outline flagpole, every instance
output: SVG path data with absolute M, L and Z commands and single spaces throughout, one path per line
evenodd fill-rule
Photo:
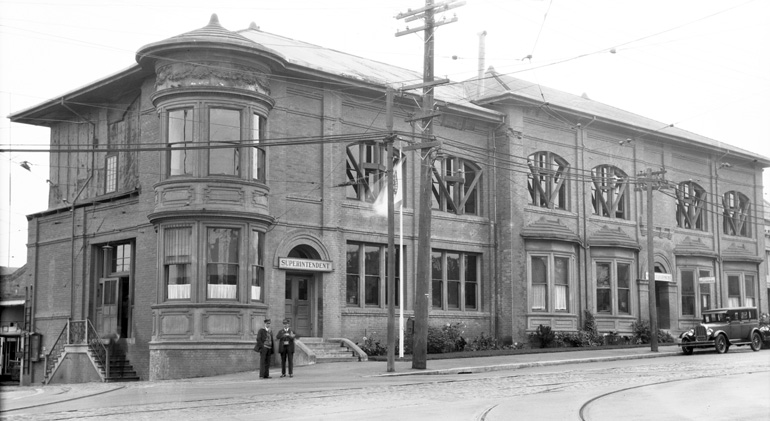
M 403 196 L 401 197 L 399 213 L 400 214 L 399 229 L 399 358 L 404 358 L 404 282 L 403 273 L 404 269 L 403 260 Z M 403 165 L 402 161 L 399 165 Z

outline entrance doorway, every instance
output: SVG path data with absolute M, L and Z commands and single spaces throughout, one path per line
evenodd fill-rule
M 128 289 L 129 285 L 128 278 L 101 278 L 97 287 L 96 318 L 96 328 L 100 336 L 104 336 L 113 333 L 117 333 L 123 338 L 128 336 L 129 317 L 128 294 Z
M 301 337 L 306 337 L 313 336 L 313 310 L 312 306 L 313 288 L 313 277 L 308 275 L 298 274 L 286 274 L 285 297 L 285 318 L 291 319 L 291 324 L 296 333 Z
M 670 282 L 658 281 L 654 280 L 656 303 L 657 323 L 659 329 L 670 329 L 670 313 L 669 290 Z M 656 263 L 654 269 L 656 273 L 667 273 L 665 269 L 660 264 Z

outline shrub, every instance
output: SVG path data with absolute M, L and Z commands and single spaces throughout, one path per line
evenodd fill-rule
M 532 339 L 533 339 L 540 344 L 540 348 L 546 348 L 554 342 L 555 338 L 555 334 L 550 326 L 542 325 L 542 323 L 532 335 Z
M 359 343 L 357 341 L 356 345 L 369 356 L 387 355 L 387 348 L 382 346 L 379 341 L 375 340 L 371 335 L 369 336 L 365 336 L 362 338 L 363 342 Z
M 631 326 L 633 333 L 635 342 L 641 344 L 646 344 L 650 343 L 651 331 L 649 320 L 643 319 L 642 320 L 633 322 Z M 659 329 L 657 331 L 657 336 L 658 342 L 667 343 L 674 342 L 674 339 L 670 333 Z
M 460 323 L 450 324 L 449 323 L 441 327 L 428 327 L 427 350 L 428 353 L 445 353 L 463 350 L 466 344 L 466 340 L 461 336 L 462 332 Z
M 472 340 L 466 345 L 465 350 L 470 351 L 496 350 L 501 349 L 505 349 L 505 347 L 500 345 L 497 339 L 482 332 L 480 335 Z

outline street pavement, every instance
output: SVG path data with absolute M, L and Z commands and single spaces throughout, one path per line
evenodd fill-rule
M 670 356 L 679 352 L 678 346 L 666 345 L 659 347 L 658 352 L 653 352 L 647 347 L 619 348 L 591 348 L 566 351 L 496 356 L 439 359 L 427 360 L 427 369 L 411 369 L 412 361 L 395 361 L 393 372 L 387 372 L 387 363 L 383 361 L 353 362 L 347 363 L 327 363 L 295 367 L 295 379 L 278 379 L 280 369 L 272 366 L 271 373 L 273 378 L 262 381 L 282 382 L 283 380 L 311 384 L 315 381 L 326 382 L 331 378 L 343 385 L 349 380 L 358 383 L 368 377 L 465 374 L 570 364 L 653 358 Z M 57 385 L 7 386 L 0 387 L 0 399 L 1 413 L 66 402 L 108 393 L 118 389 L 139 387 L 146 388 L 161 387 L 165 389 L 175 383 L 196 384 L 248 381 L 255 381 L 255 371 L 244 372 L 210 377 L 150 382 L 146 381 L 127 383 L 92 383 Z

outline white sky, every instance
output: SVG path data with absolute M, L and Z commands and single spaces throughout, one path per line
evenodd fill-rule
M 437 28 L 435 74 L 459 81 L 478 74 L 478 34 L 486 29 L 486 66 L 494 66 L 497 71 L 578 95 L 586 93 L 591 99 L 670 124 L 770 158 L 770 141 L 767 126 L 770 112 L 770 1 L 650 0 L 468 0 L 466 5 L 445 13 L 448 19 L 455 13 L 460 21 Z M 423 68 L 422 34 L 395 37 L 396 31 L 421 25 L 418 21 L 408 23 L 394 18 L 398 13 L 424 6 L 424 0 L 247 0 L 67 0 L 0 0 L 0 143 L 5 147 L 49 146 L 48 129 L 10 123 L 6 116 L 70 91 L 135 64 L 135 52 L 144 45 L 206 26 L 212 13 L 217 13 L 221 24 L 229 30 L 242 30 L 254 21 L 264 31 L 419 71 Z M 48 156 L 44 153 L 0 153 L 0 266 L 22 266 L 26 260 L 27 215 L 47 209 Z M 770 171 L 766 171 L 763 184 L 770 187 Z M 31 172 L 20 167 L 23 161 L 31 163 Z

